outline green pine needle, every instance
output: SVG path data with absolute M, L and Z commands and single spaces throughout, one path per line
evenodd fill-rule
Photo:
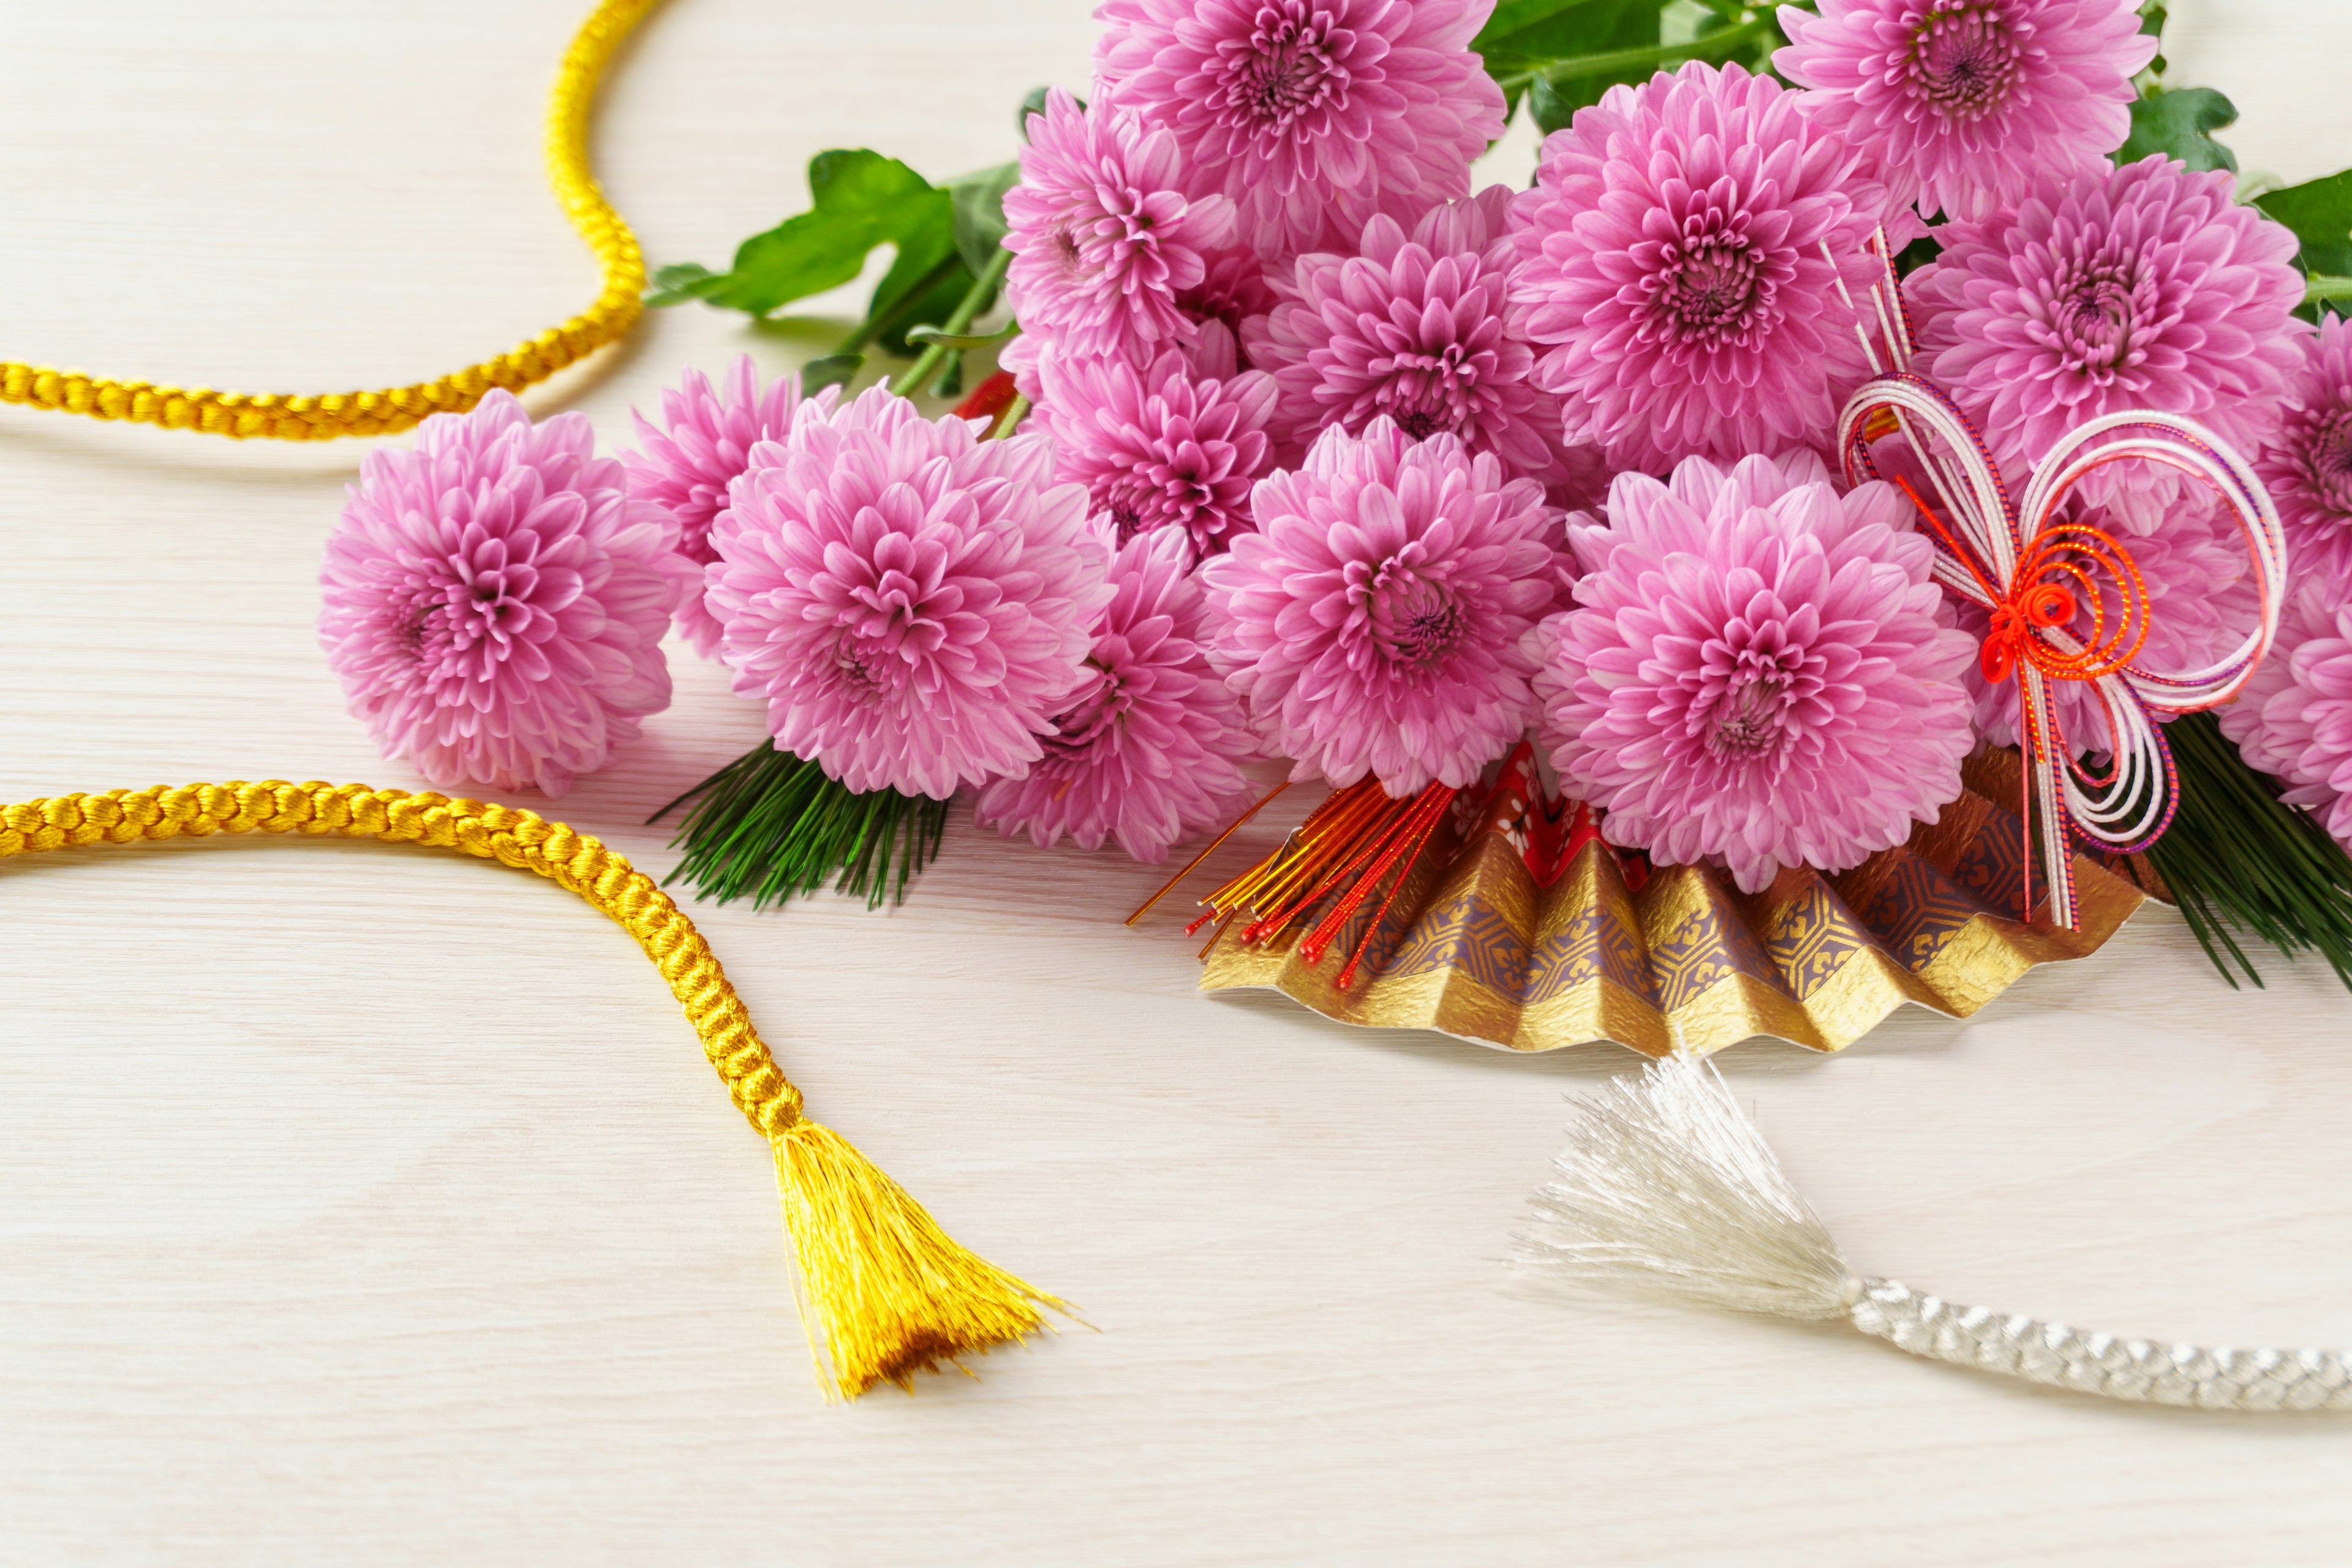
M 665 883 L 686 879 L 700 897 L 724 903 L 749 895 L 758 909 L 815 891 L 830 881 L 840 891 L 866 897 L 869 908 L 903 900 L 908 881 L 938 853 L 944 833 L 949 803 L 882 789 L 858 794 L 825 775 L 820 765 L 763 743 L 723 767 L 654 815 L 653 822 L 692 802 L 671 845 L 686 852 Z
M 2247 932 L 2290 957 L 2315 951 L 2352 987 L 2352 859 L 2309 815 L 2279 800 L 2276 785 L 2245 763 L 2210 712 L 2185 715 L 2164 727 L 2180 776 L 2179 809 L 2168 830 L 2146 852 L 2206 953 L 2233 987 L 2239 984 L 2232 966 L 2259 987 L 2262 978 L 2233 931 Z

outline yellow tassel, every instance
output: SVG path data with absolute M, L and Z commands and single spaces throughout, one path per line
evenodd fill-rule
M 916 1200 L 836 1131 L 803 1121 L 772 1141 L 786 1225 L 798 1260 L 803 1289 L 803 1313 L 820 1384 L 830 1397 L 855 1397 L 886 1380 L 911 1392 L 913 1374 L 1050 1327 L 1039 1307 L 1068 1313 L 1067 1305 L 982 1259 L 950 1237 Z
M 802 1310 L 820 1384 L 829 1397 L 855 1397 L 886 1379 L 911 1391 L 912 1374 L 1049 1327 L 1038 1308 L 1067 1312 L 1066 1305 L 991 1265 L 953 1241 L 906 1192 L 835 1132 L 803 1120 L 801 1094 L 782 1075 L 704 938 L 659 887 L 595 839 L 525 810 L 427 794 L 272 781 L 66 795 L 0 806 L 0 858 L 79 847 L 249 832 L 342 837 L 453 849 L 531 871 L 575 892 L 630 932 L 669 984 L 737 1107 L 772 1147 L 788 1232 L 800 1270 Z

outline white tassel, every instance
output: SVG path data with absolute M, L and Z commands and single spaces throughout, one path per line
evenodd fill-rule
M 1590 1291 L 1811 1320 L 1844 1319 L 1853 1327 L 1915 1353 L 2107 1397 L 2205 1408 L 2352 1410 L 2352 1362 L 2336 1351 L 2235 1351 L 2125 1340 L 1945 1302 L 1892 1281 L 1858 1276 L 1847 1265 L 1824 1225 L 1791 1186 L 1755 1125 L 1742 1113 L 1714 1068 L 1694 1055 L 1675 1054 L 1589 1100 L 1550 1180 L 1531 1196 L 1538 1225 L 1520 1238 L 1513 1261 Z

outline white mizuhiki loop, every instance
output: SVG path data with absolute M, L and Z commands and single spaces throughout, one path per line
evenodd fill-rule
M 2286 540 L 2275 507 L 2248 462 L 2210 429 L 2188 417 L 2150 410 L 2125 411 L 2092 419 L 2063 437 L 2038 463 L 2021 500 L 2013 504 L 1982 436 L 1949 395 L 1912 371 L 1913 347 L 1897 282 L 1890 264 L 1875 275 L 1867 316 L 1856 307 L 1862 347 L 1876 375 L 1854 393 L 1840 415 L 1837 442 L 1850 485 L 1879 474 L 1871 442 L 1898 433 L 1916 461 L 1957 551 L 1938 549 L 1934 574 L 1948 593 L 1990 610 L 2032 586 L 2044 566 L 2029 563 L 2038 542 L 2070 535 L 2061 505 L 2074 487 L 2099 468 L 2117 462 L 2155 463 L 2192 477 L 2222 503 L 2241 534 L 2260 594 L 2256 623 L 2237 647 L 2205 667 L 2156 671 L 2134 661 L 2083 679 L 2105 721 L 2095 734 L 2068 734 L 2050 677 L 2029 657 L 2016 663 L 2029 791 L 2053 921 L 2074 925 L 2074 835 L 2113 854 L 2142 849 L 2168 826 L 2176 795 L 2172 763 L 2155 716 L 2207 709 L 2235 697 L 2272 647 L 2285 596 Z M 2063 657 L 2080 656 L 2084 647 L 2063 626 L 2036 626 L 2028 638 Z M 2105 776 L 2093 776 L 2075 765 L 2086 752 L 2113 758 Z M 2137 623 L 2144 641 L 2149 607 L 2141 604 Z M 1882 233 L 1874 255 L 1889 255 Z
M 1946 1302 L 1892 1280 L 1857 1276 L 1710 1065 L 1681 1053 L 1654 1063 L 1589 1100 L 1550 1180 L 1532 1194 L 1537 1225 L 1520 1237 L 1512 1260 L 1519 1267 L 1590 1291 L 1814 1320 L 1847 1320 L 1854 1328 L 1914 1353 L 2103 1397 L 2199 1408 L 2251 1411 L 2352 1410 L 2352 1365 L 2341 1352 L 2212 1349 L 2133 1340 Z

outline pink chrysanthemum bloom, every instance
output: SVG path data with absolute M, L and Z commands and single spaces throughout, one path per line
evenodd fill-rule
M 658 425 L 632 410 L 640 448 L 620 452 L 633 500 L 658 506 L 676 524 L 688 585 L 676 613 L 675 625 L 698 654 L 710 658 L 718 647 L 721 627 L 704 604 L 702 568 L 717 557 L 709 540 L 714 524 L 726 509 L 730 484 L 748 467 L 754 445 L 787 437 L 802 400 L 797 374 L 778 378 L 762 391 L 754 362 L 748 354 L 737 358 L 722 393 L 699 371 L 688 370 L 677 387 L 662 392 Z M 822 406 L 830 407 L 838 391 L 827 387 L 817 395 Z
M 1980 426 L 1999 460 L 2032 466 L 2069 430 L 2105 414 L 2138 407 L 2193 416 L 2252 458 L 2276 426 L 2278 400 L 2302 360 L 2292 310 L 2302 301 L 2303 279 L 2288 263 L 2298 243 L 2291 230 L 2233 201 L 2233 179 L 2154 155 L 2126 166 L 2041 186 L 2020 208 L 1981 222 L 1944 225 L 1940 257 L 1906 280 L 1919 320 L 1920 373 L 1946 388 Z M 2084 489 L 2095 501 L 2129 489 L 2171 500 L 2183 492 L 2180 477 L 2154 464 L 2115 464 L 2092 474 Z
M 1194 379 L 1181 357 L 1171 353 L 1145 371 L 1122 362 L 1045 359 L 1037 366 L 1039 420 L 1055 442 L 1056 479 L 1086 485 L 1094 514 L 1108 523 L 1120 546 L 1140 533 L 1171 530 L 1185 537 L 1191 560 L 1220 552 L 1236 532 L 1249 530 L 1251 487 L 1273 467 L 1265 427 L 1277 394 L 1270 377 L 1244 372 L 1227 381 Z
M 1504 98 L 1468 46 L 1491 7 L 1482 0 L 1104 0 L 1094 15 L 1106 25 L 1094 57 L 1098 80 L 1149 124 L 1171 128 L 1201 188 L 1221 192 L 1236 204 L 1243 239 L 1268 258 L 1349 245 L 1376 211 L 1408 220 L 1432 202 L 1468 194 L 1468 166 L 1504 130 Z
M 2043 177 L 2093 171 L 2129 136 L 2129 106 L 2137 95 L 2131 79 L 2155 57 L 2158 40 L 2140 32 L 2139 0 L 1822 0 L 1818 16 L 1790 6 L 1777 16 L 1792 42 L 1773 56 L 1778 71 L 1807 89 L 1802 104 L 1809 117 L 1872 153 L 1895 205 L 1917 202 L 1920 212 L 1976 220 L 2021 204 Z
M 763 444 L 732 492 L 730 526 L 716 538 L 719 559 L 709 569 L 709 603 L 724 626 L 722 651 L 739 694 L 765 699 L 777 747 L 813 760 L 850 789 L 949 797 L 960 784 L 1019 771 L 1043 754 L 1039 738 L 1085 680 L 1093 625 L 1108 596 L 1103 548 L 1088 533 L 1083 489 L 1050 484 L 1051 444 L 1037 435 L 982 442 L 972 421 L 921 418 L 910 402 L 877 387 L 830 412 L 805 406 L 785 442 Z
M 1473 456 L 1450 434 L 1414 443 L 1391 420 L 1376 418 L 1360 437 L 1329 429 L 1308 453 L 1303 469 L 1262 480 L 1253 498 L 1259 531 L 1236 538 L 1230 552 L 1202 565 L 1216 634 L 1213 651 L 1262 731 L 1297 764 L 1294 774 L 1346 785 L 1372 774 L 1391 795 L 1410 795 L 1433 781 L 1466 787 L 1520 735 L 1531 716 L 1530 664 L 1518 644 L 1552 599 L 1550 516 L 1533 481 L 1507 479 L 1492 455 Z
M 2237 700 L 2219 711 L 2220 725 L 2250 765 L 2272 774 L 2286 785 L 2282 798 L 2308 809 L 2340 843 L 2352 849 L 2352 583 L 2334 573 L 2313 573 L 2298 582 L 2283 608 L 2280 631 L 2272 653 Z
M 1239 703 L 1203 657 L 1205 600 L 1181 537 L 1171 531 L 1132 539 L 1114 556 L 1109 572 L 1113 593 L 1087 661 L 1092 680 L 1056 719 L 1043 757 L 1021 777 L 992 781 L 980 796 L 977 819 L 1048 847 L 1066 835 L 1085 849 L 1098 848 L 1109 837 L 1138 861 L 1161 861 L 1171 844 L 1225 819 L 1250 787 L 1236 765 L 1257 752 Z
M 1603 811 L 1603 834 L 1668 864 L 1721 863 L 1744 891 L 1760 890 L 1788 866 L 1839 871 L 1906 838 L 1914 822 L 1932 822 L 1962 788 L 1958 764 L 1973 744 L 1962 673 L 1976 653 L 1972 639 L 1948 626 L 1928 540 L 1908 530 L 1905 497 L 1876 482 L 1841 497 L 1810 452 L 1779 462 L 1749 457 L 1727 472 L 1701 458 L 1678 464 L 1669 485 L 1636 473 L 1620 474 L 1611 489 L 1608 525 L 1578 532 L 1578 608 L 1549 622 L 1552 658 L 1537 680 L 1564 784 Z
M 1536 187 L 1516 197 L 1511 214 L 1522 261 L 1515 297 L 1527 307 L 1526 334 L 1543 346 L 1536 380 L 1566 398 L 1569 440 L 1601 446 L 1612 468 L 1660 469 L 1690 454 L 1725 458 L 1829 442 L 1838 403 L 1869 373 L 1843 287 L 1859 300 L 1880 266 L 1861 248 L 1885 213 L 1884 191 L 1861 173 L 1856 153 L 1798 111 L 1799 95 L 1741 68 L 1693 62 L 1639 87 L 1618 86 L 1545 142 Z
M 1328 425 L 1359 434 L 1377 416 L 1387 416 L 1415 439 L 1444 430 L 1458 436 L 1472 452 L 1493 452 L 1511 476 L 1549 480 L 1559 468 L 1560 399 L 1531 384 L 1534 353 L 1509 328 L 1508 289 L 1517 253 L 1507 225 L 1512 192 L 1496 185 L 1476 195 L 1435 205 L 1408 231 L 1385 213 L 1370 219 L 1353 253 L 1317 252 L 1299 257 L 1275 282 L 1279 301 L 1266 317 L 1244 325 L 1244 339 L 1252 363 L 1272 373 L 1282 390 L 1276 426 L 1283 456 L 1293 460 Z
M 536 426 L 509 392 L 492 390 L 469 415 L 435 415 L 420 426 L 414 449 L 373 448 L 325 549 L 320 638 L 351 706 L 388 757 L 406 757 L 437 787 L 472 781 L 504 792 L 530 788 L 558 797 L 640 733 L 639 720 L 668 706 L 672 689 L 660 642 L 683 584 L 675 564 L 676 527 L 658 508 L 629 502 L 621 464 L 593 456 L 593 433 L 584 415 L 565 413 Z
M 2256 624 L 2261 603 L 2240 525 L 2200 486 L 2168 500 L 2126 489 L 2105 505 L 2073 498 L 2063 503 L 2064 519 L 2105 531 L 2126 552 L 2146 589 L 2148 634 L 2134 662 L 2141 670 L 2185 673 L 2208 668 L 2238 646 Z M 2003 746 L 2019 742 L 2020 692 L 2016 679 L 1990 683 L 1973 663 L 1967 675 L 1979 737 Z M 2104 706 L 2093 689 L 2080 682 L 2052 682 L 2060 723 L 2076 751 L 2106 751 L 2111 744 Z M 1955 601 L 1956 624 L 1980 641 L 1990 626 L 1988 614 L 1971 604 Z M 2099 597 L 2107 626 L 2116 625 L 2126 607 L 2120 590 L 2102 574 Z M 2072 629 L 2086 642 L 2095 631 L 2093 606 L 2084 602 Z M 2021 470 L 2009 476 L 2011 495 L 2021 494 L 2026 478 Z M 2086 599 L 2078 583 L 2068 584 L 2079 599 Z
M 1206 254 L 1231 242 L 1234 210 L 1222 195 L 1189 195 L 1175 139 L 1166 128 L 1148 129 L 1104 98 L 1081 110 L 1067 93 L 1055 89 L 1044 113 L 1028 117 L 1028 141 L 1020 153 L 1022 178 L 1003 198 L 1011 261 L 1005 294 L 1025 331 L 1051 340 L 1059 353 L 1150 359 L 1162 347 L 1187 345 L 1197 335 L 1193 321 L 1178 307 L 1178 296 L 1200 287 L 1207 278 Z
M 2317 335 L 2304 339 L 2304 366 L 2289 388 L 2287 405 L 2275 441 L 2258 460 L 2258 470 L 2279 510 L 2289 536 L 2292 563 L 2298 573 L 2315 572 L 2352 583 L 2352 326 L 2332 313 L 2323 317 Z

